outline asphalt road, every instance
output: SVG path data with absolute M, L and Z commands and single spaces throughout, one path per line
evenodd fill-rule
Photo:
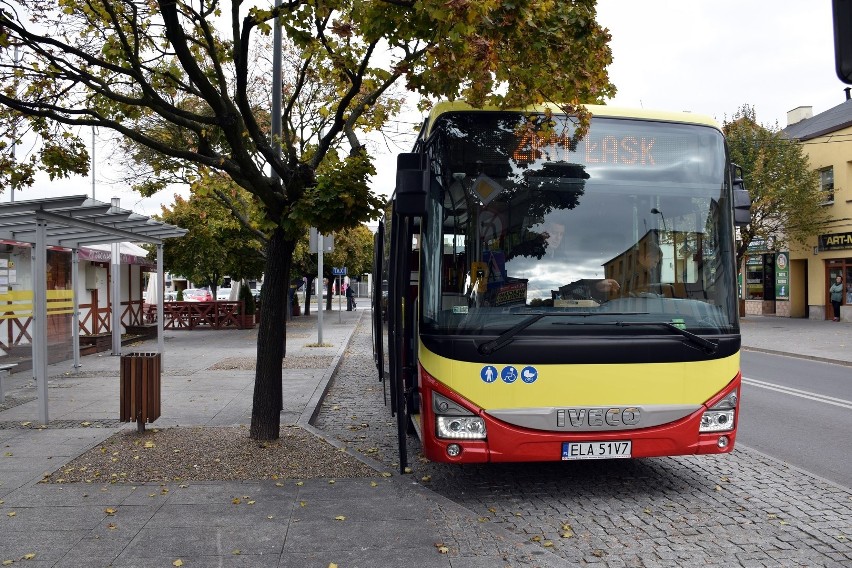
M 743 384 L 738 438 L 738 442 L 846 487 L 852 489 L 852 374 L 849 367 L 788 357 L 745 351 L 742 355 Z

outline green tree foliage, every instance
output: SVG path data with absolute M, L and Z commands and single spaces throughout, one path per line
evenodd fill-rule
M 291 262 L 298 238 L 309 224 L 328 232 L 352 228 L 378 212 L 381 202 L 368 188 L 373 162 L 358 137 L 364 131 L 380 128 L 399 106 L 386 98 L 396 84 L 425 97 L 464 99 L 474 105 L 518 106 L 554 100 L 579 113 L 583 124 L 588 118 L 580 104 L 598 102 L 615 93 L 605 70 L 611 59 L 608 33 L 595 22 L 595 0 L 516 0 L 374 0 L 286 1 L 278 8 L 249 7 L 237 0 L 0 0 L 0 105 L 14 112 L 3 112 L 2 121 L 26 116 L 28 133 L 39 137 L 46 152 L 39 165 L 55 177 L 79 170 L 88 159 L 78 134 L 80 125 L 113 131 L 150 154 L 144 160 L 153 174 L 136 185 L 147 194 L 164 188 L 170 177 L 185 178 L 202 169 L 219 172 L 250 193 L 264 214 L 268 236 L 251 430 L 254 439 L 273 439 L 279 436 L 285 303 Z M 284 83 L 280 138 L 271 136 L 267 99 L 258 97 L 270 72 L 256 49 L 277 23 L 281 23 L 291 61 L 299 61 L 295 75 Z M 16 163 L 0 160 L 1 174 L 26 182 L 26 172 L 15 174 Z M 22 60 L 13 61 L 12 45 L 21 46 Z M 313 117 L 323 123 L 301 121 L 298 116 Z
M 724 122 L 723 130 L 727 137 L 732 162 L 742 167 L 745 186 L 752 200 L 752 221 L 748 226 L 740 228 L 741 239 L 737 248 L 737 261 L 739 265 L 751 242 L 758 239 L 768 243 L 775 242 L 775 250 L 783 250 L 793 243 L 804 244 L 808 238 L 818 233 L 821 226 L 828 218 L 827 210 L 819 204 L 824 200 L 819 189 L 818 174 L 811 168 L 800 144 L 785 137 L 778 127 L 771 128 L 758 124 L 754 107 L 743 105 L 731 119 Z
M 200 191 L 194 191 L 188 200 L 176 195 L 172 207 L 164 207 L 159 218 L 165 222 L 187 228 L 188 232 L 183 238 L 167 240 L 163 246 L 164 265 L 169 270 L 187 277 L 192 281 L 210 287 L 214 292 L 224 276 L 228 275 L 237 281 L 244 278 L 258 278 L 262 275 L 265 262 L 262 243 L 256 234 L 249 230 L 216 198 Z M 236 192 L 244 192 L 239 187 Z

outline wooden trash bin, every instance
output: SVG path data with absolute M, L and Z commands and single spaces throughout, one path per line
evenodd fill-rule
M 143 432 L 145 423 L 149 423 L 159 418 L 161 410 L 161 353 L 130 353 L 120 356 L 120 422 L 126 422 L 137 421 L 137 431 Z

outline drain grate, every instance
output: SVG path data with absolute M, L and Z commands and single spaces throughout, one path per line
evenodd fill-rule
M 120 428 L 124 423 L 117 419 L 99 419 L 97 420 L 62 420 L 50 421 L 48 425 L 44 426 L 35 422 L 25 421 L 0 421 L 0 430 L 27 430 L 60 429 L 85 428 L 93 429 L 114 428 Z

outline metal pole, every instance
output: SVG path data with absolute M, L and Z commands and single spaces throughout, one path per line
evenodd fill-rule
M 11 155 L 13 166 L 16 160 L 17 132 L 17 118 L 13 119 Z M 17 68 L 19 61 L 19 48 L 17 44 L 15 44 L 13 53 L 15 70 Z M 10 201 L 15 202 L 15 185 L 12 183 L 10 191 Z
M 36 217 L 36 241 L 31 250 L 32 258 L 33 284 L 34 296 L 33 313 L 32 354 L 32 363 L 37 387 L 39 415 L 40 424 L 47 425 L 49 420 L 48 411 L 48 388 L 47 365 L 48 358 L 47 337 L 47 311 L 46 288 L 47 284 L 46 269 L 46 237 L 47 221 Z
M 158 297 L 157 312 L 157 326 L 158 348 L 161 358 L 161 365 L 163 364 L 164 356 L 164 301 L 165 303 L 163 252 L 163 244 L 157 244 L 157 293 Z
M 318 272 L 317 280 L 318 284 L 317 304 L 318 330 L 318 344 L 322 345 L 323 308 L 322 308 L 324 288 L 322 274 L 323 276 L 323 235 L 317 231 Z
M 79 305 L 78 301 L 79 273 L 78 275 L 79 266 L 78 249 L 74 248 L 71 252 L 72 258 L 72 339 L 73 363 L 73 369 L 76 370 L 81 367 L 80 358 L 79 323 Z
M 121 294 L 120 277 L 120 243 L 116 242 L 111 244 L 111 277 L 112 275 L 110 304 L 111 316 L 112 350 L 112 355 L 116 356 L 121 354 L 121 302 L 120 298 Z M 118 210 L 120 201 L 119 198 L 112 198 L 111 203 L 113 210 Z
M 96 185 L 95 178 L 96 171 L 95 160 L 95 128 L 93 125 L 92 130 L 92 151 L 91 166 L 92 188 L 92 199 L 95 200 L 95 189 Z

